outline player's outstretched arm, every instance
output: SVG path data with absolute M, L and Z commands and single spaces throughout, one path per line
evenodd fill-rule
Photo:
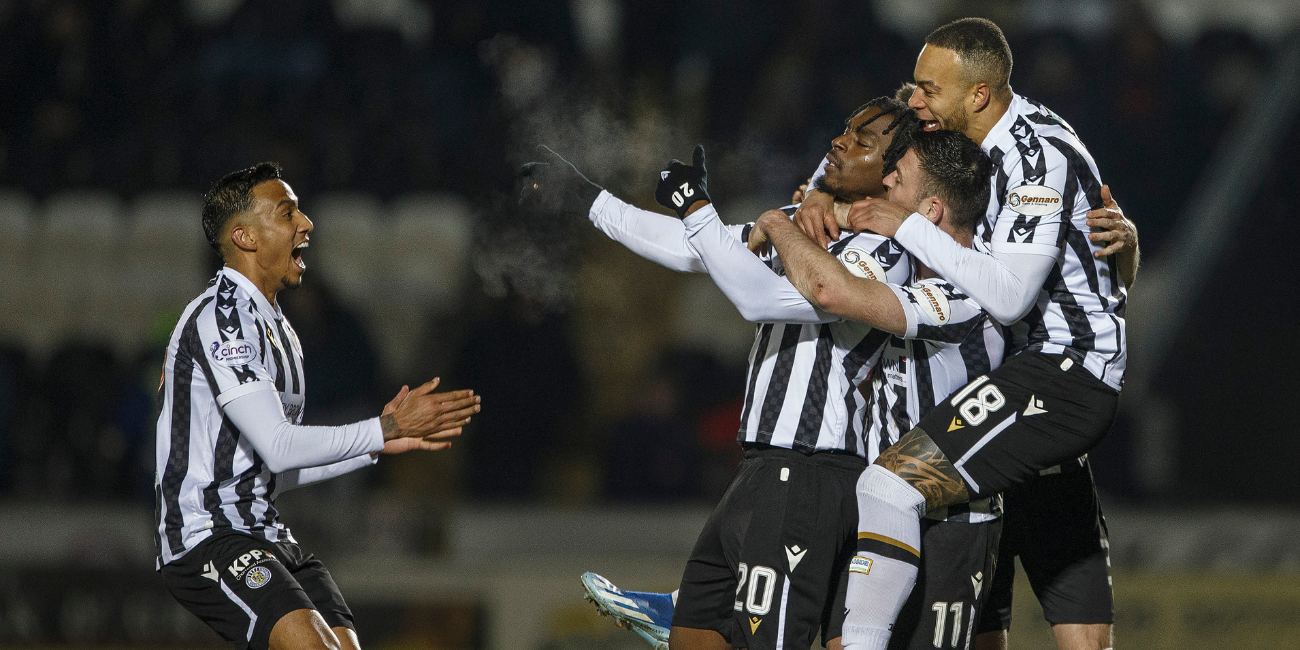
M 570 163 L 548 148 L 538 147 L 540 161 L 526 164 L 521 171 L 520 205 L 526 209 L 561 212 L 565 209 L 585 214 L 594 225 L 612 239 L 642 257 L 674 271 L 704 273 L 706 269 L 696 253 L 686 242 L 686 233 L 680 219 L 638 208 L 619 199 L 588 180 Z M 728 230 L 739 239 L 741 227 L 732 225 Z
M 907 317 L 897 295 L 889 286 L 871 279 L 855 277 L 837 260 L 808 237 L 779 210 L 763 214 L 755 226 L 770 241 L 782 260 L 787 276 L 796 288 L 814 305 L 820 309 L 845 319 L 865 323 L 900 336 L 908 332 Z
M 987 254 L 962 246 L 948 234 L 922 216 L 908 213 L 906 209 L 882 199 L 867 198 L 851 205 L 849 216 L 850 226 L 856 230 L 869 230 L 894 238 L 923 263 L 976 300 L 1000 323 L 1009 325 L 1019 320 L 1033 306 L 1042 285 L 1056 260 L 1057 248 L 1046 245 L 1021 245 L 1022 250 L 1012 245 L 994 246 L 992 252 Z M 1009 225 L 1015 217 L 1004 217 Z
M 265 389 L 246 392 L 225 404 L 223 412 L 255 449 L 273 473 L 330 465 L 371 453 L 384 451 L 386 442 L 400 438 L 425 438 L 437 434 L 445 436 L 460 426 L 479 410 L 479 397 L 466 390 L 443 393 L 432 393 L 438 382 L 436 378 L 411 392 L 393 413 L 343 426 L 306 426 L 290 424 L 285 417 L 279 396 L 269 382 Z
M 821 323 L 835 321 L 839 318 L 818 311 L 800 294 L 788 280 L 778 275 L 750 251 L 720 220 L 707 192 L 707 173 L 703 146 L 697 146 L 691 166 L 674 159 L 661 175 L 656 191 L 656 199 L 683 218 L 688 244 L 698 255 L 713 280 L 746 320 L 757 323 L 770 322 Z
M 398 454 L 416 450 L 435 451 L 451 448 L 452 443 L 448 438 L 459 436 L 462 430 L 460 426 L 431 435 L 425 438 L 396 438 L 385 442 L 383 450 L 379 452 L 373 452 L 331 464 L 322 466 L 291 470 L 277 474 L 276 487 L 278 493 L 341 476 L 361 468 L 368 467 L 376 463 L 380 454 Z M 393 414 L 411 392 L 407 386 L 403 386 L 395 397 L 384 408 L 381 416 Z M 471 420 L 467 416 L 461 425 L 466 424 Z

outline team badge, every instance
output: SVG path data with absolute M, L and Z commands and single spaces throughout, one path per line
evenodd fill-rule
M 265 585 L 270 581 L 272 574 L 270 570 L 263 566 L 256 566 L 249 570 L 244 579 L 246 586 L 252 589 L 258 589 Z

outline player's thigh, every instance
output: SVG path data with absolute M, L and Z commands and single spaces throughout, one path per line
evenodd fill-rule
M 339 650 L 340 646 L 336 634 L 326 624 L 319 612 L 311 609 L 300 609 L 288 613 L 280 618 L 273 626 L 269 636 L 269 650 Z
M 295 543 L 277 543 L 276 547 L 280 552 L 281 559 L 331 629 L 340 628 L 355 630 L 353 615 L 342 594 L 325 565 L 312 555 L 303 553 Z
M 1036 532 L 1020 541 L 1018 550 L 1021 564 L 1049 623 L 1093 625 L 1113 623 L 1113 605 L 1107 532 L 1089 468 L 1086 464 L 1080 468 L 1037 478 L 1025 486 L 1008 506 L 1008 511 L 1019 509 L 1025 525 Z
M 807 648 L 830 624 L 844 569 L 853 551 L 857 528 L 856 483 L 866 464 L 858 457 L 830 454 L 807 455 L 782 449 L 764 456 L 764 463 L 754 477 L 753 493 L 762 505 L 753 511 L 739 556 L 739 580 L 735 609 L 737 637 L 732 640 L 735 646 L 758 650 Z
M 260 650 L 268 647 L 272 629 L 281 618 L 297 610 L 315 610 L 312 601 L 277 556 L 278 550 L 266 542 L 241 534 L 227 534 L 205 540 L 180 559 L 164 566 L 161 572 L 167 588 L 179 603 L 202 620 L 236 648 Z
M 918 425 L 932 439 L 961 476 L 972 498 L 1000 493 L 1037 475 L 1040 471 L 1079 456 L 1091 449 L 1109 430 L 1118 406 L 1118 392 L 1091 375 L 1083 366 L 1061 355 L 1023 352 L 985 376 L 981 376 L 933 408 Z
M 978 523 L 927 520 L 923 522 L 922 557 L 917 584 L 895 623 L 889 647 L 894 650 L 953 649 L 970 647 L 994 573 L 994 565 L 1001 528 L 1000 519 Z
M 752 479 L 760 464 L 753 454 L 747 453 L 719 502 L 709 517 L 699 535 L 683 572 L 672 621 L 674 628 L 713 631 L 721 635 L 730 643 L 734 624 L 733 614 L 737 596 L 739 553 L 752 512 L 758 501 L 752 494 Z

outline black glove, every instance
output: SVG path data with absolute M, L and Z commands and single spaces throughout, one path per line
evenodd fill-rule
M 660 180 L 656 188 L 655 197 L 660 204 L 674 211 L 679 218 L 684 218 L 686 211 L 697 201 L 711 202 L 707 189 L 707 173 L 705 167 L 705 153 L 702 145 L 697 145 L 693 154 L 693 165 L 687 165 L 675 159 L 671 161 L 666 170 L 660 173 Z
M 586 214 L 603 189 L 585 177 L 568 161 L 545 145 L 539 145 L 537 152 L 542 161 L 525 163 L 520 172 L 521 186 L 519 204 L 525 208 L 556 212 Z

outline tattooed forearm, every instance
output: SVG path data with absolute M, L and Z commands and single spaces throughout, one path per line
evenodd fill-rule
M 968 501 L 970 497 L 961 477 L 951 463 L 928 435 L 918 427 L 904 435 L 897 444 L 890 447 L 877 458 L 876 463 L 907 481 L 925 497 L 928 510 Z

